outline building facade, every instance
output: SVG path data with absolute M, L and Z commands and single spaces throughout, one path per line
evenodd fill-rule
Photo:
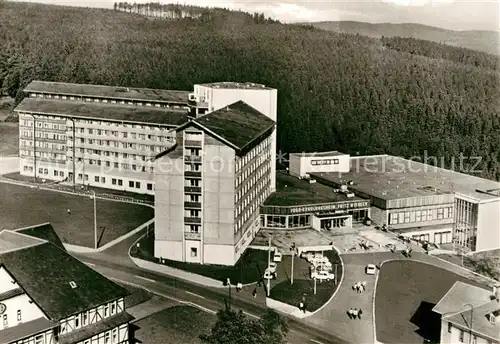
M 155 182 L 157 187 L 155 197 L 155 258 L 206 264 L 234 265 L 243 253 L 259 229 L 259 207 L 271 191 L 274 157 L 272 151 L 272 136 L 275 130 L 275 122 L 271 119 L 242 101 L 238 102 L 191 120 L 177 129 L 177 144 L 158 158 L 155 167 Z
M 21 175 L 77 185 L 86 185 L 136 193 L 154 194 L 153 157 L 174 145 L 176 139 L 173 129 L 186 121 L 189 114 L 199 115 L 216 110 L 242 99 L 275 121 L 277 91 L 258 84 L 221 83 L 194 85 L 194 92 L 108 86 L 34 81 L 25 88 L 26 98 L 18 105 L 20 142 L 19 149 Z M 276 133 L 273 133 L 273 150 L 275 154 Z
M 310 173 L 311 177 L 321 183 L 335 187 L 346 185 L 358 196 L 364 199 L 369 199 L 371 204 L 370 217 L 377 225 L 387 225 L 390 230 L 412 239 L 438 244 L 454 243 L 468 251 L 480 251 L 500 248 L 500 183 L 429 165 L 416 161 L 385 155 L 350 158 L 350 171 L 346 173 L 330 172 L 318 172 Z
M 0 343 L 5 344 L 128 344 L 132 339 L 129 334 L 129 323 L 133 318 L 125 311 L 124 298 L 129 292 L 110 281 L 50 242 L 17 232 L 5 230 L 0 233 Z
M 289 154 L 289 172 L 290 174 L 299 178 L 305 178 L 309 173 L 320 172 L 328 172 L 332 173 L 335 172 L 344 173 L 350 171 L 350 158 L 348 154 L 343 154 L 336 151 L 330 151 L 332 152 L 310 153 L 293 153 Z

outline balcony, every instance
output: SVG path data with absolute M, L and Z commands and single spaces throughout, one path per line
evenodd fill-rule
M 201 171 L 186 171 L 184 172 L 185 176 L 186 177 L 194 177 L 201 178 Z
M 184 232 L 185 238 L 187 240 L 201 240 L 201 233 L 189 232 Z
M 200 148 L 202 146 L 202 142 L 201 141 L 189 140 L 185 140 L 184 142 L 184 146 L 187 147 Z
M 201 224 L 201 218 L 197 217 L 184 217 L 184 222 L 187 224 Z
M 201 191 L 202 193 L 201 187 L 191 186 L 185 186 L 184 190 L 186 194 L 187 193 L 197 193 L 201 194 Z
M 190 202 L 186 201 L 185 203 L 184 201 L 184 207 L 187 208 L 201 209 L 202 208 L 201 203 L 202 202 Z
M 185 161 L 185 162 L 192 163 L 201 163 L 201 156 L 191 155 L 187 155 L 184 157 Z

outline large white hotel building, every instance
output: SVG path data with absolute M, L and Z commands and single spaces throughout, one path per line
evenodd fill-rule
M 250 83 L 219 83 L 195 85 L 193 92 L 75 84 L 34 81 L 25 88 L 26 97 L 16 108 L 19 118 L 20 144 L 20 174 L 37 178 L 139 193 L 154 194 L 154 157 L 175 144 L 175 134 L 172 130 L 187 121 L 188 115 L 199 116 L 219 109 L 234 102 L 242 100 L 259 110 L 276 117 L 277 90 Z M 271 138 L 276 142 L 276 132 Z

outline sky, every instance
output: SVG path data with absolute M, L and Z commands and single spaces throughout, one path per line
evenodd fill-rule
M 454 30 L 500 30 L 500 0 L 375 0 L 270 0 L 266 1 L 258 0 L 173 0 L 169 1 L 147 0 L 135 0 L 136 3 L 158 2 L 167 3 L 174 3 L 235 9 L 239 9 L 248 12 L 259 12 L 283 22 L 347 21 L 359 21 L 373 23 L 416 23 Z M 19 0 L 29 2 L 40 2 L 49 4 L 109 8 L 113 6 L 114 0 Z M 134 0 L 127 0 L 132 4 Z

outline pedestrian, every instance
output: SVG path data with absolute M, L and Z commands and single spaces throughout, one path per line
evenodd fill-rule
M 358 293 L 361 293 L 362 291 L 362 286 L 360 282 L 358 282 L 357 285 L 357 289 Z
M 303 311 L 304 307 L 304 303 L 302 302 L 300 302 L 299 305 L 299 310 Z
M 254 288 L 253 293 L 252 294 L 255 299 L 257 295 L 257 288 Z
M 351 307 L 347 312 L 348 316 L 352 321 L 353 318 L 353 310 Z
M 67 212 L 69 214 L 71 214 L 71 211 L 68 207 Z
M 242 283 L 238 282 L 236 287 L 238 292 L 241 292 L 242 290 Z
M 364 292 L 366 289 L 367 282 L 365 281 L 364 280 L 361 284 L 363 289 Z
M 353 312 L 353 319 L 356 319 L 358 316 L 358 309 L 354 309 Z
M 358 316 L 359 321 L 361 319 L 362 311 L 363 310 L 359 309 L 358 314 L 357 313 Z

